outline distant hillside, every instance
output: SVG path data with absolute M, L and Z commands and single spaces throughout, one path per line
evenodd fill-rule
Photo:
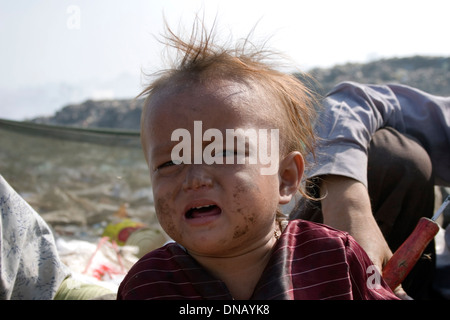
M 363 83 L 379 84 L 394 83 L 399 83 L 412 86 L 433 94 L 438 95 L 446 96 L 450 95 L 450 57 L 436 57 L 414 56 L 415 57 L 385 59 L 363 64 L 350 63 L 326 69 L 317 68 L 309 71 L 322 87 L 319 91 L 327 93 L 330 89 L 338 83 L 344 81 L 353 81 Z
M 56 112 L 55 115 L 48 117 L 41 117 L 31 120 L 36 123 L 62 125 L 89 128 L 110 128 L 134 130 L 139 130 L 140 126 L 140 117 L 144 99 L 124 99 L 122 100 L 88 100 L 80 104 L 69 105 Z
M 318 68 L 308 71 L 317 81 L 321 86 L 315 89 L 322 94 L 327 92 L 338 83 L 344 81 L 354 81 L 364 83 L 380 84 L 387 83 L 400 83 L 412 86 L 436 95 L 450 96 L 450 57 L 435 57 L 413 56 L 415 57 L 384 59 L 363 64 L 350 63 L 329 68 Z M 89 100 L 81 104 L 69 105 L 63 108 L 51 117 L 42 117 L 31 120 L 38 123 L 64 125 L 82 127 L 114 128 L 138 130 L 139 126 L 143 100 L 131 100 L 107 100 L 97 101 Z

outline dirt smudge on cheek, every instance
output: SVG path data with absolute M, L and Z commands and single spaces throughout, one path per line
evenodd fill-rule
M 245 210 L 242 207 L 242 199 L 245 199 L 245 196 L 249 190 L 249 186 L 248 188 L 245 184 L 243 184 L 235 187 L 235 188 L 232 195 L 233 197 L 234 205 L 237 207 L 236 212 L 240 213 L 241 214 L 245 214 Z
M 233 197 L 235 209 L 235 212 L 243 216 L 245 224 L 235 227 L 233 234 L 233 240 L 241 237 L 248 233 L 255 223 L 256 223 L 257 215 L 255 212 L 250 212 L 251 208 L 249 208 L 246 202 L 246 196 L 249 192 L 253 192 L 258 189 L 255 185 L 247 184 L 243 184 L 237 185 L 233 191 Z
M 175 213 L 175 209 L 171 205 L 172 201 L 171 200 L 171 196 L 170 194 L 160 198 L 155 199 L 155 208 L 158 220 L 161 226 L 168 235 L 173 238 L 180 238 L 181 236 L 178 231 L 173 220 L 173 216 Z
M 245 218 L 245 219 L 248 223 L 253 224 L 256 222 L 257 217 L 255 213 L 251 214 L 250 216 L 246 217 Z
M 238 200 L 241 196 L 242 195 L 246 193 L 249 188 L 244 184 L 240 185 L 239 185 L 234 188 L 233 197 L 236 200 Z
M 233 238 L 234 239 L 240 238 L 241 237 L 245 235 L 249 230 L 249 226 L 247 225 L 243 226 L 236 226 L 234 231 Z

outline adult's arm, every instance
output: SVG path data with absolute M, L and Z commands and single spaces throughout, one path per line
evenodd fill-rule
M 392 254 L 373 216 L 369 196 L 366 187 L 359 181 L 343 176 L 329 175 L 323 177 L 321 186 L 322 208 L 324 223 L 333 227 L 350 233 L 355 239 L 366 251 L 373 262 L 381 269 L 384 264 L 388 261 Z
M 322 206 L 322 211 L 324 223 L 341 230 L 346 231 L 350 234 L 366 252 L 369 257 L 381 273 L 382 268 L 387 261 L 392 257 L 392 253 L 379 228 L 373 216 L 369 196 L 366 187 L 360 182 L 344 176 L 329 175 L 323 177 L 321 186 Z M 401 286 L 395 289 L 395 293 L 399 298 L 406 299 L 411 299 L 404 291 Z

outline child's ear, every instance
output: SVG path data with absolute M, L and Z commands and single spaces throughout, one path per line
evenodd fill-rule
M 279 172 L 278 171 L 280 184 L 279 189 L 279 204 L 286 204 L 290 201 L 292 197 L 297 191 L 301 182 L 304 170 L 304 161 L 302 156 L 299 152 L 295 151 L 288 154 L 280 163 Z

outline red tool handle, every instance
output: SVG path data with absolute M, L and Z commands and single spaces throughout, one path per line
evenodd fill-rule
M 428 218 L 422 217 L 419 221 L 416 227 L 411 234 L 401 246 L 396 250 L 394 254 L 384 267 L 383 270 L 383 278 L 393 291 L 399 284 L 401 284 L 418 260 L 426 247 L 439 231 L 439 227 L 437 223 Z

